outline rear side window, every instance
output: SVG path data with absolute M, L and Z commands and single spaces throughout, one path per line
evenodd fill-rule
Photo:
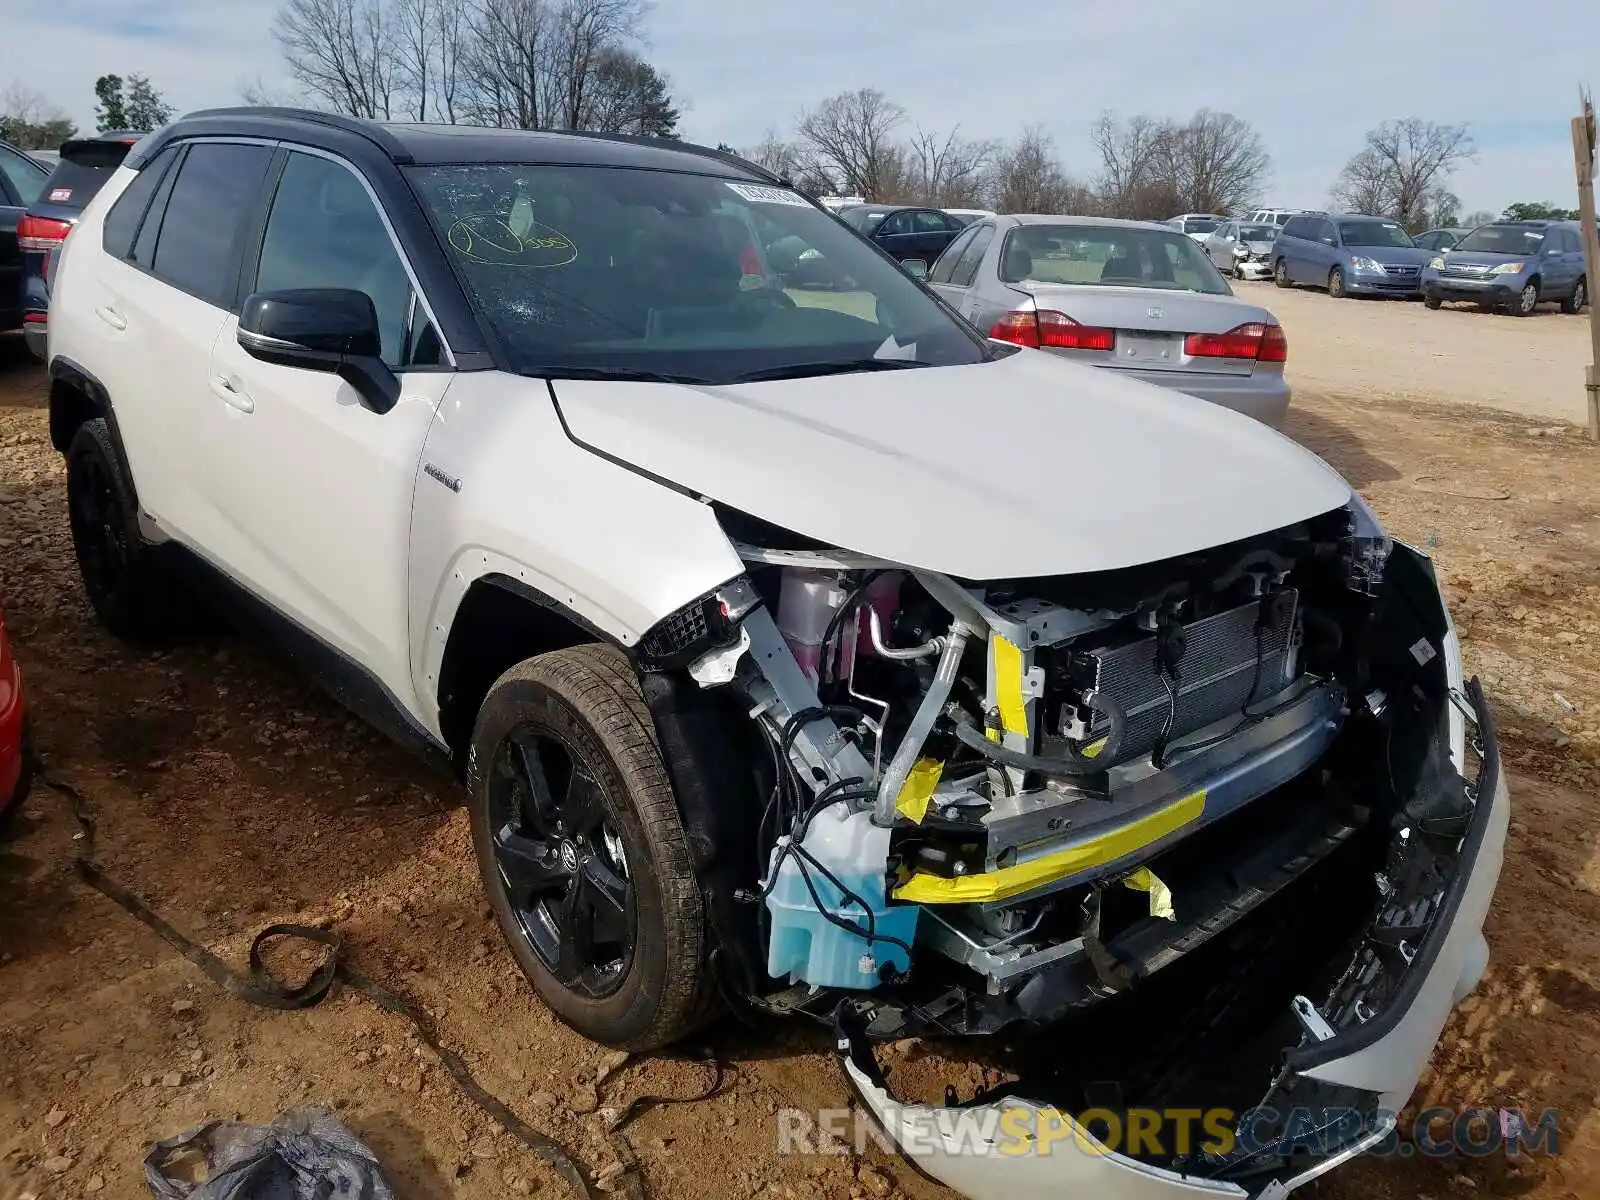
M 985 225 L 980 227 L 974 239 L 966 248 L 952 273 L 952 284 L 965 287 L 972 285 L 982 260 L 995 234 L 995 225 Z
M 141 222 L 159 185 L 167 170 L 176 159 L 177 151 L 176 147 L 168 149 L 144 166 L 114 203 L 105 220 L 103 230 L 103 247 L 107 253 L 122 259 L 130 258 Z
M 153 261 L 153 273 L 183 291 L 221 307 L 231 307 L 237 268 L 237 250 L 244 221 L 259 193 L 273 151 L 265 146 L 221 143 L 199 143 L 191 146 L 181 165 L 163 215 Z
M 968 230 L 954 239 L 935 263 L 929 277 L 929 282 L 948 284 L 961 254 L 974 237 L 974 231 Z
M 1309 223 L 1306 219 L 1298 217 L 1292 217 L 1283 225 L 1282 232 L 1283 236 L 1299 238 L 1304 238 L 1307 233 L 1307 227 Z

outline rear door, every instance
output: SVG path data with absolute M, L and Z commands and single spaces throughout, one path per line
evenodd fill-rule
M 91 323 L 103 338 L 97 351 L 135 477 L 141 506 L 171 533 L 214 561 L 226 554 L 228 519 L 216 510 L 201 483 L 217 452 L 207 437 L 209 411 L 219 402 L 209 380 L 212 346 L 225 317 L 236 307 L 240 250 L 248 220 L 260 201 L 262 184 L 274 151 L 270 143 L 204 140 L 167 151 L 178 158 L 165 171 L 145 212 L 137 212 L 138 180 L 128 185 L 106 216 Z M 121 242 L 129 223 L 137 228 L 130 246 Z M 141 176 L 162 164 L 163 156 L 144 166 Z
M 912 224 L 915 240 L 915 255 L 931 265 L 962 229 L 961 223 L 939 210 L 915 210 L 912 214 Z
M 27 207 L 36 199 L 48 176 L 48 171 L 39 162 L 5 146 L 0 146 L 0 330 L 14 328 L 22 323 L 22 260 L 17 238 L 17 227 Z

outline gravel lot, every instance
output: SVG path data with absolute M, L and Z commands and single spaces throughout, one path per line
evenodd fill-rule
M 603 1111 L 642 1094 L 688 1096 L 704 1086 L 705 1070 L 689 1056 L 626 1063 L 595 1088 L 607 1056 L 554 1022 L 529 995 L 486 914 L 471 861 L 467 823 L 453 789 L 362 728 L 262 648 L 218 636 L 159 656 L 127 651 L 94 626 L 78 586 L 64 517 L 61 463 L 47 443 L 42 374 L 14 337 L 0 337 L 0 597 L 30 682 L 39 742 L 57 772 L 93 798 L 106 868 L 230 961 L 241 964 L 252 932 L 270 921 L 327 922 L 344 934 L 361 969 L 423 1003 L 485 1084 L 598 1171 L 617 1159 Z M 1334 1200 L 1480 1195 L 1572 1200 L 1600 1193 L 1600 868 L 1593 806 L 1600 780 L 1600 457 L 1566 421 L 1581 417 L 1582 323 L 1551 313 L 1527 321 L 1242 286 L 1271 305 L 1289 329 L 1296 398 L 1288 432 L 1331 460 L 1369 497 L 1394 532 L 1435 555 L 1461 628 L 1470 670 L 1481 674 L 1499 715 L 1517 809 L 1505 874 L 1489 930 L 1495 955 L 1485 984 L 1452 1021 L 1419 1098 L 1429 1103 L 1561 1108 L 1561 1156 L 1533 1161 L 1363 1161 L 1313 1194 Z M 347 992 L 306 1013 L 264 1013 L 221 994 L 164 943 L 73 878 L 74 824 L 58 796 L 37 792 L 0 859 L 0 1197 L 146 1196 L 140 1163 L 147 1144 L 218 1115 L 262 1120 L 307 1099 L 330 1103 L 379 1153 L 406 1199 L 564 1194 L 556 1177 L 472 1109 L 400 1020 Z M 719 1027 L 709 1038 L 731 1070 L 723 1092 L 708 1102 L 650 1109 L 625 1131 L 651 1194 L 660 1197 L 946 1196 L 902 1164 L 882 1157 L 785 1159 L 776 1155 L 776 1108 L 840 1105 L 846 1096 L 819 1030 L 789 1026 L 758 1033 Z

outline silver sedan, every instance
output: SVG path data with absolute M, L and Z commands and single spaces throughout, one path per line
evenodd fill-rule
M 1280 230 L 1276 225 L 1229 220 L 1221 225 L 1202 243 L 1214 265 L 1223 273 L 1242 279 L 1268 279 L 1272 277 L 1272 249 Z
M 1011 215 L 978 220 L 954 240 L 928 274 L 929 285 L 989 337 L 1039 349 L 1193 395 L 1277 426 L 1286 414 L 1291 394 L 1283 372 L 1288 346 L 1282 329 L 1270 311 L 1237 298 L 1198 242 L 1163 225 L 1110 219 L 1039 215 Z

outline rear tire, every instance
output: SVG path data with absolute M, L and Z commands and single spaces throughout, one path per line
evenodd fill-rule
M 1347 298 L 1342 269 L 1336 266 L 1330 271 L 1327 282 L 1327 291 L 1329 296 L 1333 298 Z
M 1287 289 L 1292 286 L 1285 260 L 1279 259 L 1276 263 L 1274 269 L 1274 281 L 1277 287 Z
M 706 965 L 707 931 L 698 876 L 642 693 L 627 659 L 609 646 L 587 645 L 541 655 L 512 667 L 489 689 L 472 735 L 467 774 L 473 840 L 486 893 L 513 957 L 540 997 L 568 1026 L 598 1043 L 634 1051 L 652 1051 L 685 1036 L 713 1013 Z
M 1571 295 L 1561 303 L 1561 311 L 1569 315 L 1575 315 L 1581 312 L 1588 302 L 1587 285 L 1585 278 L 1580 277 L 1575 286 Z
M 193 601 L 157 558 L 153 548 L 140 534 L 133 492 L 105 419 L 96 418 L 79 425 L 67 449 L 66 466 L 69 522 L 84 589 L 100 623 L 118 638 L 137 643 L 163 642 L 192 625 Z

